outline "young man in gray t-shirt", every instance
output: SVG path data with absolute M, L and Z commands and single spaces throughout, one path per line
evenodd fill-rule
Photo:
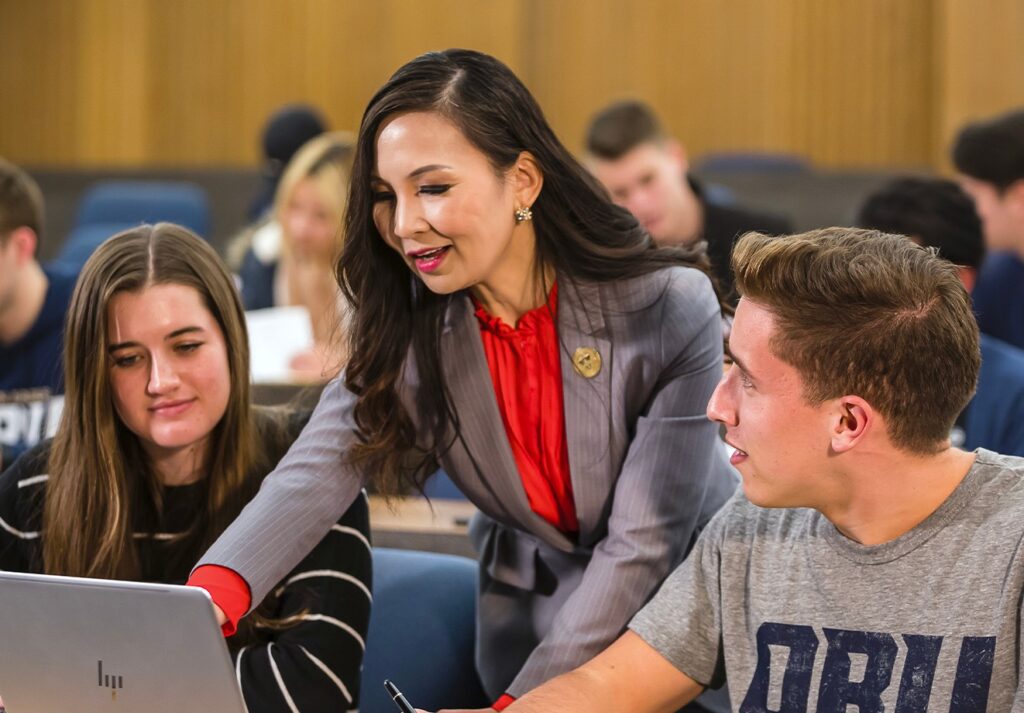
M 618 641 L 588 664 L 537 689 L 510 706 L 508 711 L 674 711 L 708 686 L 726 683 L 736 712 L 1024 711 L 1024 694 L 1018 694 L 1021 660 L 1021 605 L 1024 592 L 1024 459 L 952 448 L 947 438 L 954 420 L 973 392 L 979 366 L 977 326 L 953 266 L 903 238 L 870 231 L 832 228 L 780 239 L 751 234 L 739 241 L 732 261 L 742 296 L 729 340 L 733 361 L 709 403 L 708 416 L 722 424 L 744 487 L 708 525 L 693 551 Z

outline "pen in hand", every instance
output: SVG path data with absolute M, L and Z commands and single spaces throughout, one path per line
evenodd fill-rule
M 394 701 L 402 713 L 416 713 L 414 709 L 404 696 L 390 680 L 384 680 L 384 686 L 388 694 Z

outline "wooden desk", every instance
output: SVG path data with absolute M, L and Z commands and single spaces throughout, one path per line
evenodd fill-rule
M 428 551 L 460 555 L 476 559 L 476 555 L 468 538 L 468 522 L 477 511 L 473 504 L 463 500 L 427 499 L 420 497 L 392 498 L 390 505 L 381 496 L 370 496 L 370 518 L 372 538 L 375 546 Z

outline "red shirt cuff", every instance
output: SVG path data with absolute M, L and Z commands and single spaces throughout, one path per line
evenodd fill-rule
M 213 601 L 225 614 L 227 621 L 222 627 L 222 632 L 225 637 L 233 635 L 236 631 L 239 622 L 249 610 L 251 602 L 251 591 L 246 581 L 236 571 L 217 565 L 204 565 L 195 569 L 187 581 L 187 585 L 203 588 L 209 593 Z
M 506 693 L 501 696 L 492 706 L 493 709 L 500 712 L 513 703 L 516 699 L 511 695 Z

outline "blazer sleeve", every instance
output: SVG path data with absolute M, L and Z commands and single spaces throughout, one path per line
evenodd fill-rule
M 613 642 L 682 558 L 712 514 L 726 501 L 737 484 L 718 441 L 717 427 L 705 415 L 706 405 L 722 373 L 721 319 L 709 280 L 688 270 L 685 277 L 677 278 L 662 298 L 662 314 L 654 323 L 662 333 L 662 371 L 655 389 L 638 421 L 616 483 L 606 534 L 596 545 L 578 586 L 561 607 L 547 635 L 533 651 L 508 691 L 517 698 L 545 681 L 586 662 Z
M 273 586 L 284 578 L 318 543 L 354 502 L 362 487 L 364 479 L 362 473 L 346 462 L 346 452 L 357 439 L 352 413 L 355 397 L 344 387 L 340 377 L 327 384 L 307 425 L 273 472 L 265 478 L 257 494 L 203 556 L 197 565 L 213 564 L 226 567 L 238 573 L 250 586 L 252 607 L 262 601 Z
M 274 619 L 296 619 L 297 623 L 279 630 L 263 631 L 262 643 L 240 649 L 233 654 L 236 673 L 249 713 L 290 713 L 294 711 L 357 710 L 361 667 L 370 615 L 372 567 L 367 499 L 360 494 L 346 513 L 304 560 L 288 575 L 275 592 L 278 596 Z

